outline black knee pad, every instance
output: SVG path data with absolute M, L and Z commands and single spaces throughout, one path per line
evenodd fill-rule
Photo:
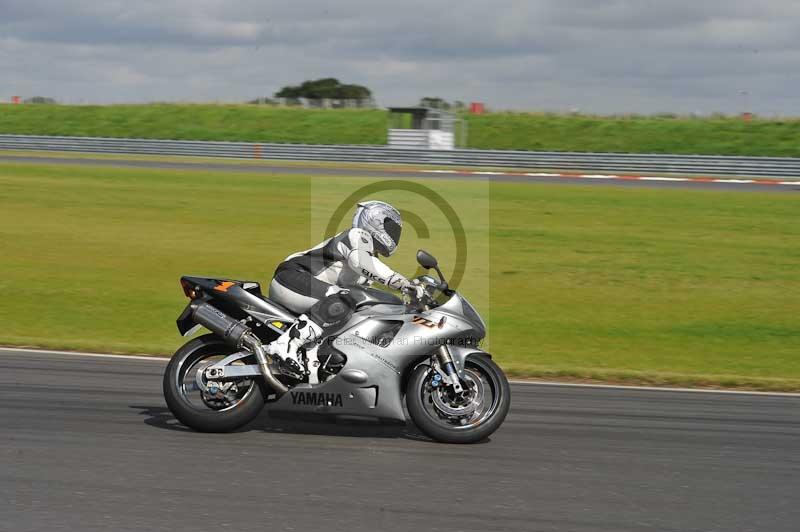
M 307 315 L 324 329 L 336 327 L 346 323 L 352 315 L 355 309 L 355 301 L 347 294 L 334 294 L 319 301 L 308 310 Z

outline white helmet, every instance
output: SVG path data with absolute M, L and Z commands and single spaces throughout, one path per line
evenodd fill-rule
M 373 238 L 376 252 L 387 257 L 394 253 L 400 240 L 402 225 L 402 221 L 399 211 L 387 203 L 380 201 L 359 202 L 353 220 L 353 226 L 367 231 Z

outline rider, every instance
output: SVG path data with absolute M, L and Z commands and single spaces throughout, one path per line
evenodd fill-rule
M 298 355 L 298 349 L 309 343 L 318 342 L 349 319 L 355 308 L 355 302 L 349 294 L 348 287 L 369 284 L 374 281 L 398 290 L 418 292 L 422 289 L 382 262 L 376 255 L 388 257 L 396 251 L 401 236 L 402 222 L 399 211 L 387 203 L 380 201 L 367 201 L 358 204 L 351 228 L 324 241 L 313 248 L 287 257 L 277 268 L 269 288 L 269 297 L 291 310 L 301 315 L 281 336 L 267 346 L 267 352 L 280 357 L 285 368 L 296 374 L 304 373 Z

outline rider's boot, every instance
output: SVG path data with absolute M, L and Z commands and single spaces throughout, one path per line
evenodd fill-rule
M 299 377 L 306 374 L 298 355 L 298 349 L 309 343 L 315 342 L 321 339 L 323 330 L 319 325 L 315 323 L 303 314 L 280 336 L 266 347 L 267 353 L 280 357 L 282 363 L 282 367 Z

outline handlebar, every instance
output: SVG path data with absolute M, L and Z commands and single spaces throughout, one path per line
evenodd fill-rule
M 423 276 L 413 280 L 414 286 L 421 286 L 425 287 L 424 295 L 420 298 L 416 297 L 418 292 L 414 289 L 404 289 L 403 292 L 409 296 L 409 303 L 418 303 L 426 307 L 435 301 L 434 297 L 437 290 L 450 297 L 456 291 L 450 289 L 448 284 L 445 280 L 440 281 L 436 281 L 432 278 L 427 276 Z M 434 290 L 429 290 L 430 287 Z
M 455 292 L 449 288 L 447 281 L 442 280 L 440 281 L 435 281 L 427 284 L 432 287 L 436 290 L 440 291 L 446 295 L 451 295 Z

